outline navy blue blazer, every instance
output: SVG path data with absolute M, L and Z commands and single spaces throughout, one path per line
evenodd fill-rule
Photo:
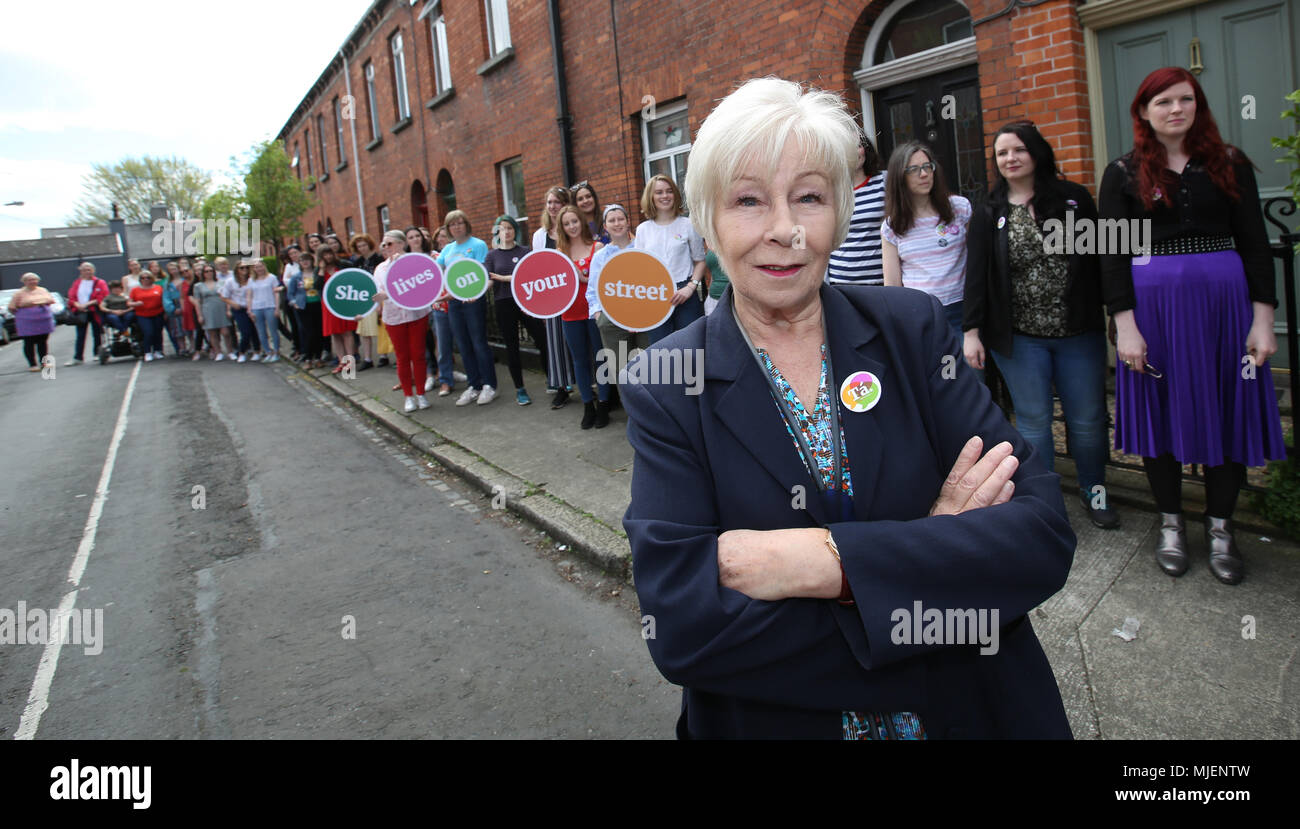
M 1007 421 L 970 368 L 937 300 L 907 288 L 824 286 L 821 293 L 833 365 L 832 400 L 849 374 L 866 369 L 880 379 L 881 400 L 865 414 L 840 408 L 854 495 L 854 522 L 828 515 L 732 314 L 730 287 L 712 315 L 661 341 L 639 359 L 653 359 L 656 349 L 704 349 L 703 393 L 689 395 L 684 384 L 628 384 L 620 387 L 635 455 L 631 503 L 624 517 L 642 612 L 655 618 L 650 654 L 666 679 L 685 688 L 678 736 L 704 738 L 841 737 L 841 711 L 916 712 L 931 738 L 1071 738 L 1055 677 L 1025 614 L 1064 586 L 1076 546 L 1058 481 Z M 718 584 L 717 535 L 731 529 L 762 530 L 826 525 L 834 534 L 857 606 L 816 599 L 756 600 Z M 987 448 L 1010 440 L 1020 461 L 1011 502 L 958 515 L 929 517 L 928 513 L 963 445 L 977 433 Z M 914 610 L 918 600 L 923 609 L 999 611 L 1000 639 L 997 654 L 981 655 L 979 646 L 892 642 L 895 609 Z

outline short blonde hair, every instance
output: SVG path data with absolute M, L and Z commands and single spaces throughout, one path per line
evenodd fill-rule
M 834 247 L 838 248 L 848 236 L 853 208 L 852 170 L 856 167 L 860 132 L 839 95 L 771 77 L 748 81 L 722 100 L 705 120 L 692 143 L 690 163 L 685 183 L 687 204 L 695 229 L 715 251 L 719 247 L 714 229 L 714 212 L 728 187 L 752 164 L 770 175 L 775 172 L 788 139 L 793 137 L 804 152 L 804 159 L 827 175 L 833 189 L 832 205 L 837 220 Z
M 466 234 L 472 234 L 472 226 L 466 213 L 458 209 L 449 212 L 444 218 L 443 225 L 448 228 L 448 234 L 452 235 L 449 229 L 450 224 L 457 220 L 461 220 L 466 224 Z
M 676 216 L 681 216 L 683 212 L 684 202 L 681 191 L 675 181 L 670 177 L 664 174 L 656 174 L 649 179 L 643 191 L 639 206 L 642 213 L 647 219 L 652 220 L 656 219 L 658 215 L 658 209 L 653 200 L 654 185 L 659 181 L 665 181 L 670 185 L 674 194 L 673 210 Z

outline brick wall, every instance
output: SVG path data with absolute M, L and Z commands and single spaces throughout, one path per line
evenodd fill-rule
M 436 223 L 445 211 L 433 191 L 442 170 L 452 177 L 458 207 L 467 212 L 480 236 L 503 209 L 498 163 L 521 156 L 530 224 L 537 228 L 546 187 L 563 182 L 563 164 L 546 3 L 539 0 L 510 0 L 509 20 L 514 56 L 479 75 L 489 53 L 482 2 L 445 4 L 453 96 L 430 109 L 424 105 L 435 97 L 428 22 L 414 19 L 421 6 L 394 1 L 374 7 L 375 25 L 361 37 L 348 61 L 356 107 L 359 152 L 355 154 L 345 133 L 348 167 L 338 172 L 331 101 L 345 94 L 341 67 L 319 87 L 309 107 L 286 128 L 289 150 L 310 126 L 316 175 L 321 172 L 315 114 L 325 115 L 330 174 L 314 191 L 322 204 L 303 217 L 308 231 L 329 220 L 340 233 L 348 216 L 360 230 L 355 175 L 359 166 L 370 233 L 377 234 L 379 205 L 389 205 L 392 224 L 403 227 L 412 221 L 411 184 L 418 179 L 429 192 L 430 221 Z M 737 0 L 563 0 L 560 4 L 576 180 L 591 180 L 603 202 L 619 201 L 635 211 L 644 182 L 639 114 L 647 94 L 661 106 L 685 99 L 693 135 L 717 101 L 745 79 L 772 74 L 840 91 L 855 112 L 861 99 L 851 74 L 860 66 L 866 36 L 890 0 L 755 5 Z M 1053 0 L 976 26 L 984 126 L 987 139 L 1006 121 L 1032 119 L 1053 145 L 1066 175 L 1093 186 L 1082 34 L 1072 0 Z M 395 134 L 390 37 L 399 30 L 403 35 L 412 124 Z M 367 60 L 375 65 L 381 142 L 371 149 L 364 69 Z M 1004 0 L 969 0 L 973 20 L 1005 9 Z

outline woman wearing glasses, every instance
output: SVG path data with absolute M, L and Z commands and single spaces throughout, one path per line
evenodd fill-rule
M 1105 465 L 1109 457 L 1105 387 L 1107 357 L 1098 259 L 1095 255 L 1047 253 L 1044 242 L 1043 223 L 1054 219 L 1071 228 L 1078 222 L 1096 223 L 1097 208 L 1086 188 L 1060 177 L 1053 149 L 1030 122 L 1017 122 L 1000 128 L 993 143 L 996 180 L 985 203 L 976 208 L 970 224 L 969 253 L 964 296 L 964 356 L 971 368 L 984 369 L 986 345 L 1007 383 L 1015 409 L 1017 429 L 1035 449 L 1050 471 L 1054 468 L 1053 387 L 1061 399 L 1084 509 L 1095 526 L 1108 529 L 1119 527 L 1119 515 L 1105 499 Z
M 1141 457 L 1163 520 L 1155 557 L 1164 573 L 1180 577 L 1189 566 L 1181 499 L 1182 464 L 1204 464 L 1206 484 L 1206 539 L 1211 573 L 1224 584 L 1238 584 L 1244 576 L 1244 564 L 1233 539 L 1230 521 L 1247 466 L 1286 457 L 1268 358 L 1277 350 L 1273 329 L 1275 303 L 1274 272 L 1252 164 L 1242 151 L 1224 142 L 1196 78 L 1184 68 L 1157 69 L 1142 82 L 1131 105 L 1135 149 L 1106 167 L 1099 192 L 1101 218 L 1149 222 L 1152 251 L 1111 252 L 1101 258 L 1104 298 L 1117 326 L 1116 447 Z
M 913 141 L 898 147 L 891 156 L 886 173 L 885 218 L 881 227 L 884 277 L 884 285 L 916 288 L 937 298 L 943 307 L 950 325 L 960 340 L 967 254 L 966 231 L 972 212 L 970 203 L 966 198 L 949 193 L 940 168 L 930 150 L 920 142 Z

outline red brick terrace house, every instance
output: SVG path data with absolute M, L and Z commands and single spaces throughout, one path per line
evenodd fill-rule
M 1244 147 L 1260 166 L 1263 195 L 1278 195 L 1287 177 L 1267 139 L 1284 133 L 1282 97 L 1296 85 L 1300 0 L 967 0 L 834 0 L 764 4 L 719 0 L 375 0 L 280 131 L 300 175 L 316 177 L 320 205 L 303 218 L 305 227 L 346 232 L 435 224 L 454 206 L 467 211 L 479 234 L 503 211 L 536 222 L 546 187 L 589 180 L 603 201 L 635 205 L 648 174 L 662 171 L 683 179 L 692 136 L 717 100 L 745 79 L 772 74 L 841 92 L 886 156 L 898 142 L 919 136 L 937 147 L 952 185 L 965 194 L 982 193 L 990 175 L 986 143 L 1002 123 L 1024 117 L 1034 121 L 1054 145 L 1067 175 L 1095 188 L 1101 167 L 1130 146 L 1127 108 L 1140 79 L 1153 68 L 1177 63 L 1197 71 L 1226 139 Z M 1259 114 L 1247 113 L 1247 96 Z

